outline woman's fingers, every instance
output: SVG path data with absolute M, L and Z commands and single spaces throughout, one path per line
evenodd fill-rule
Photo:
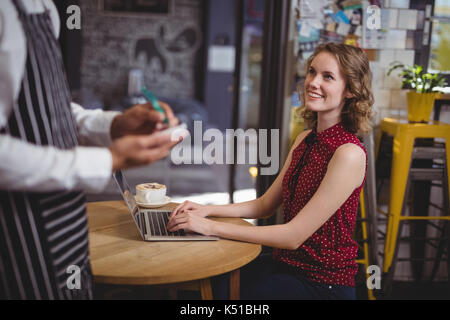
M 192 210 L 188 210 L 183 212 L 176 215 L 169 223 L 167 227 L 168 231 L 173 232 L 182 229 L 187 232 L 191 232 L 190 231 L 206 235 L 212 235 L 212 225 L 211 220 L 206 219 L 194 214 Z
M 172 232 L 180 229 L 184 229 L 186 224 L 187 223 L 189 219 L 189 215 L 186 213 L 181 213 L 177 215 L 170 220 L 167 226 L 167 229 Z
M 184 201 L 184 202 L 176 207 L 172 212 L 169 217 L 169 221 L 171 219 L 179 213 L 183 211 L 183 209 L 184 211 L 186 206 L 189 202 L 188 201 Z
M 181 230 L 188 230 L 188 227 L 186 223 L 181 223 L 183 224 L 179 224 L 170 229 L 167 230 L 170 232 L 175 232 Z
M 177 214 L 179 210 L 184 204 L 185 203 L 178 205 L 171 213 L 169 216 L 169 221 Z

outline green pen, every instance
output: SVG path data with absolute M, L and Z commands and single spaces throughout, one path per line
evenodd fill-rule
M 141 91 L 149 102 L 153 105 L 154 109 L 163 114 L 165 117 L 163 122 L 167 124 L 169 123 L 164 111 L 159 104 L 157 99 L 155 95 L 151 92 L 144 86 L 143 86 Z

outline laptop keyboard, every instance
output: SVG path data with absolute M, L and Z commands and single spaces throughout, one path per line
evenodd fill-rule
M 169 220 L 170 211 L 153 211 L 145 210 L 143 212 L 145 231 L 144 233 L 154 236 L 163 236 L 174 237 L 185 236 L 184 230 L 179 230 L 175 232 L 169 232 L 167 229 L 168 220 Z

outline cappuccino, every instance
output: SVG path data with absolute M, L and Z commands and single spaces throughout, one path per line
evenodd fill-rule
M 136 186 L 136 201 L 143 203 L 160 203 L 165 201 L 166 191 L 166 186 L 158 183 L 143 183 L 145 184 L 140 184 Z

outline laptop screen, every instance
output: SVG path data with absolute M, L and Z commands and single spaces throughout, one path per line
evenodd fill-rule
M 139 208 L 136 202 L 133 194 L 122 172 L 119 170 L 112 174 L 118 186 L 126 204 L 128 207 L 133 217 L 136 224 L 142 235 L 142 229 L 141 227 L 142 223 Z

